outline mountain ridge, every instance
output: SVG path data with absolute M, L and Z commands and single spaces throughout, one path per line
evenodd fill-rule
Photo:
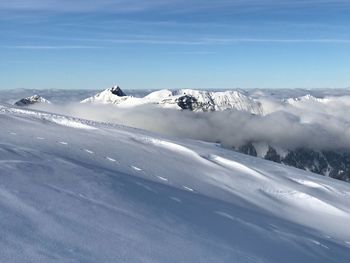
M 263 109 L 260 103 L 249 97 L 237 91 L 211 92 L 199 90 L 183 89 L 171 91 L 166 89 L 153 92 L 141 98 L 139 98 L 128 96 L 119 88 L 123 95 L 114 94 L 110 88 L 80 102 L 82 103 L 112 104 L 129 107 L 149 104 L 167 108 L 182 109 L 186 109 L 194 111 L 212 111 L 235 110 L 246 111 L 255 114 L 263 114 Z

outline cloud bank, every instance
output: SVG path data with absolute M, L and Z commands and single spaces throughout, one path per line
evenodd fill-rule
M 302 147 L 317 150 L 329 150 L 350 151 L 350 117 L 349 113 L 350 97 L 345 96 L 330 99 L 327 103 L 315 101 L 297 102 L 293 105 L 267 99 L 262 102 L 267 114 L 263 116 L 252 115 L 245 112 L 235 111 L 213 112 L 196 112 L 165 109 L 149 105 L 130 108 L 120 108 L 110 105 L 99 105 L 71 104 L 62 106 L 48 105 L 35 106 L 36 109 L 49 111 L 91 120 L 120 124 L 172 136 L 202 140 L 210 142 L 219 142 L 226 147 L 237 147 L 250 142 L 262 142 L 285 149 L 293 149 Z

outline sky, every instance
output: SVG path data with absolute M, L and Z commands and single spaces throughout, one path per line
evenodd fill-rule
M 49 89 L 101 89 L 117 84 L 124 89 L 169 89 L 192 88 L 196 89 L 265 88 L 350 88 L 350 1 L 344 0 L 167 0 L 0 0 L 0 89 L 29 88 Z

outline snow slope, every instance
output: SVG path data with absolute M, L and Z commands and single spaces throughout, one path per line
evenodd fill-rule
M 338 262 L 350 262 L 350 185 L 345 183 L 224 149 L 215 144 L 164 137 L 149 132 L 115 125 L 98 123 L 42 112 L 1 105 L 0 110 L 0 253 L 2 262 Z

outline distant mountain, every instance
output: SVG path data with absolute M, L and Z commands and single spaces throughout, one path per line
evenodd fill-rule
M 325 103 L 329 101 L 329 99 L 327 98 L 321 98 L 313 96 L 310 94 L 306 94 L 306 95 L 298 97 L 293 98 L 289 98 L 284 100 L 283 101 L 287 103 L 295 106 L 295 105 L 299 103 L 310 102 L 318 102 Z
M 38 95 L 34 95 L 26 98 L 24 98 L 14 103 L 17 106 L 28 106 L 33 104 L 42 103 L 46 103 L 51 104 L 51 102 L 42 97 Z
M 116 104 L 122 107 L 130 107 L 139 105 L 150 104 L 157 105 L 161 107 L 195 111 L 219 111 L 235 109 L 241 111 L 246 111 L 255 114 L 263 114 L 263 109 L 261 103 L 237 91 L 227 91 L 213 92 L 185 89 L 173 91 L 167 90 L 161 90 L 153 92 L 142 98 L 137 98 L 132 96 L 128 96 L 118 87 L 112 87 L 82 101 L 82 103 L 111 104 Z
M 83 100 L 82 103 L 93 103 L 112 104 L 118 104 L 122 101 L 126 100 L 128 97 L 118 86 L 114 86 L 111 88 L 109 88 L 101 92 L 100 92 L 93 96 Z

